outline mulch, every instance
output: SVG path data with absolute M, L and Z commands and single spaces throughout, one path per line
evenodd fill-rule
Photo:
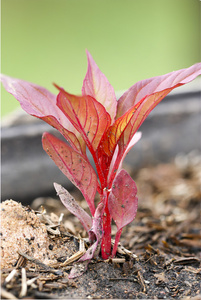
M 200 188 L 201 170 L 201 157 L 194 153 L 187 156 L 178 156 L 171 163 L 143 168 L 138 172 L 130 171 L 138 186 L 139 207 L 136 219 L 124 229 L 121 238 L 122 247 L 117 254 L 117 259 L 104 261 L 100 257 L 90 263 L 87 271 L 81 276 L 70 280 L 68 276 L 73 264 L 76 264 L 76 259 L 69 260 L 64 249 L 69 247 L 69 243 L 75 248 L 71 256 L 79 254 L 81 241 L 88 247 L 86 231 L 84 232 L 77 219 L 69 214 L 63 207 L 58 199 L 48 198 L 38 198 L 30 205 L 36 211 L 40 210 L 41 204 L 46 210 L 46 214 L 50 216 L 52 212 L 59 217 L 63 213 L 63 220 L 57 228 L 57 233 L 49 231 L 51 242 L 48 249 L 55 252 L 57 264 L 48 266 L 24 253 L 19 252 L 19 259 L 12 268 L 1 270 L 2 293 L 2 299 L 59 299 L 86 298 L 95 299 L 201 299 L 200 283 L 201 275 L 201 242 L 200 209 L 201 192 Z M 76 199 L 80 199 L 81 204 L 84 208 L 86 205 L 79 193 L 75 190 L 73 194 Z M 115 224 L 111 231 L 115 234 Z

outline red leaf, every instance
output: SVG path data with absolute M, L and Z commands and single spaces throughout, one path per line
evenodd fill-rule
M 111 192 L 110 193 L 108 199 L 108 205 L 109 211 L 116 224 L 118 231 L 131 222 L 132 222 L 136 215 L 138 203 L 138 199 L 136 196 L 137 192 L 137 188 L 135 183 L 128 173 L 124 170 L 121 170 L 117 175 L 113 183 Z
M 111 122 L 110 115 L 106 111 L 103 105 L 90 96 L 78 96 L 72 95 L 68 93 L 63 90 L 61 90 L 58 96 L 57 100 L 57 104 L 59 108 L 63 111 L 66 116 L 77 130 L 81 134 L 87 145 L 90 150 L 96 151 L 97 148 L 104 134 Z
M 155 77 L 143 80 L 138 82 L 132 86 L 122 95 L 118 101 L 118 103 L 116 119 L 123 115 L 129 109 L 135 105 L 144 98 L 148 97 L 149 95 L 169 89 L 168 93 L 173 89 L 177 87 L 187 83 L 191 81 L 201 74 L 201 63 L 198 63 L 188 68 L 179 70 L 160 76 Z M 160 93 L 158 94 L 160 98 Z
M 110 126 L 106 132 L 103 139 L 102 138 L 101 144 L 103 151 L 109 156 L 113 155 L 114 151 L 119 140 L 121 136 L 122 135 L 123 135 L 125 130 L 129 123 L 131 119 L 135 114 L 135 113 L 144 99 L 143 99 L 138 103 L 137 103 L 135 107 L 133 107 L 126 113 L 121 117 L 116 120 L 113 125 Z M 126 143 L 124 146 L 124 150 L 126 149 L 128 145 Z M 131 136 L 129 142 L 128 140 L 129 143 L 132 138 L 132 136 Z
M 60 198 L 61 201 L 66 208 L 74 215 L 79 219 L 82 224 L 84 228 L 88 233 L 91 228 L 92 224 L 92 219 L 86 212 L 86 211 L 81 208 L 70 193 L 60 185 L 56 183 L 54 183 L 54 186 L 56 190 L 57 194 Z
M 88 69 L 85 77 L 83 82 L 82 93 L 84 95 L 89 95 L 96 99 L 98 101 L 105 107 L 106 111 L 110 114 L 112 122 L 113 122 L 116 115 L 117 100 L 116 99 L 115 93 L 113 88 L 104 74 L 102 73 L 93 59 L 90 53 L 87 50 L 88 65 Z
M 118 103 L 118 107 L 117 116 L 120 116 L 113 125 L 109 127 L 106 133 L 102 142 L 102 147 L 105 152 L 108 156 L 112 155 L 117 144 L 118 143 L 120 150 L 122 156 L 133 136 L 154 107 L 170 92 L 175 88 L 191 81 L 201 73 L 201 62 L 187 69 L 177 71 L 161 76 L 153 78 L 139 82 L 133 86 L 119 99 Z
M 83 155 L 74 150 L 68 145 L 64 142 L 52 135 L 48 133 L 44 133 L 42 140 L 44 150 L 45 150 L 59 168 L 72 182 L 82 193 L 88 204 L 92 215 L 95 213 L 94 199 L 98 183 L 96 174 L 93 168 Z
M 56 95 L 53 94 L 46 89 L 35 84 L 3 75 L 1 75 L 1 80 L 6 90 L 14 96 L 20 103 L 22 108 L 29 114 L 39 118 L 43 120 L 60 131 L 63 135 L 70 143 L 72 147 L 80 152 L 85 153 L 85 144 L 79 133 L 75 129 L 73 126 L 60 109 L 56 106 Z

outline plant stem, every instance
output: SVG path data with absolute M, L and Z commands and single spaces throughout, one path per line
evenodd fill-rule
M 122 227 L 121 229 L 117 231 L 115 238 L 115 242 L 113 248 L 112 255 L 112 259 L 116 254 L 116 253 L 118 245 L 122 231 Z
M 103 216 L 103 230 L 104 232 L 101 245 L 101 250 L 102 258 L 104 259 L 108 259 L 110 257 L 111 253 L 111 217 L 108 209 L 108 205 L 106 201 L 106 204 Z

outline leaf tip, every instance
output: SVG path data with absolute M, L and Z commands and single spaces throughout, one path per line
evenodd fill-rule
M 54 181 L 53 185 L 56 191 L 58 196 L 59 196 L 60 191 L 62 187 L 61 185 L 55 182 Z

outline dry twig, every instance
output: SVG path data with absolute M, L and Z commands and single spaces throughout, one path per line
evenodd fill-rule
M 59 276 L 63 275 L 63 272 L 61 270 L 57 270 L 43 263 L 37 259 L 34 258 L 20 251 L 17 252 L 28 260 L 38 265 L 42 268 L 47 272 L 50 272 L 56 275 L 60 275 Z

